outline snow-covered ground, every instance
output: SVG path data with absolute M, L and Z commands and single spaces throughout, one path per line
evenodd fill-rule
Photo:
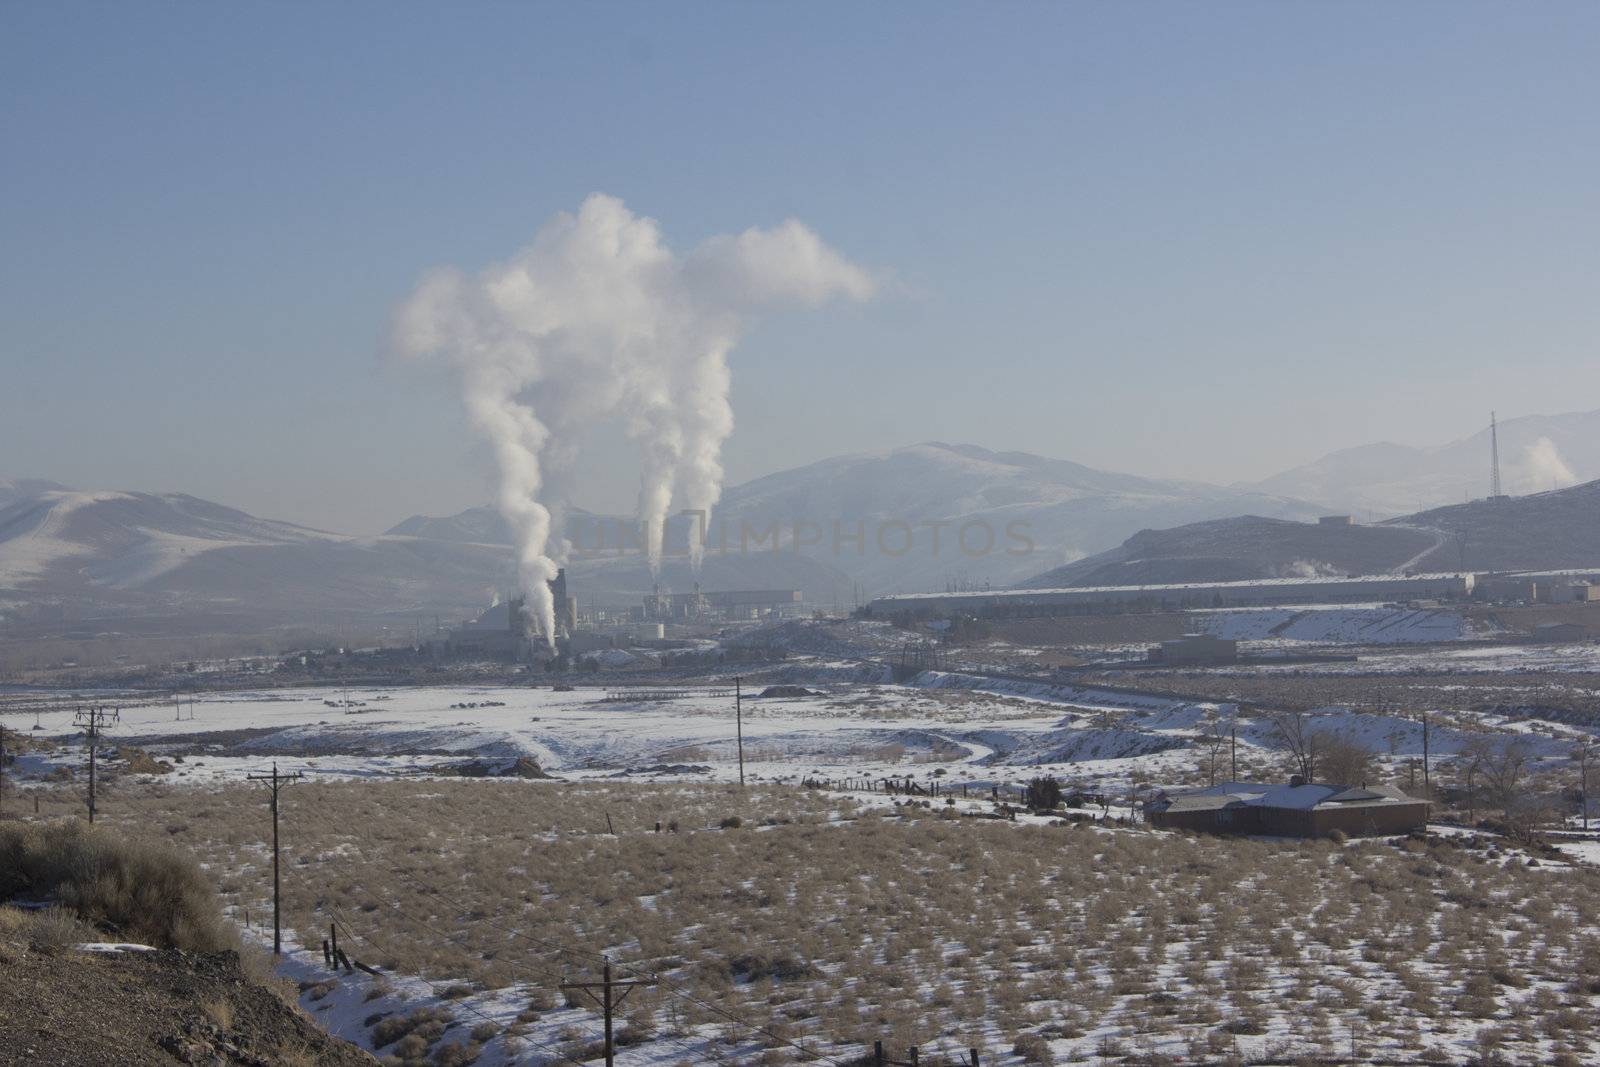
M 663 780 L 732 780 L 738 776 L 738 731 L 732 692 L 720 686 L 673 690 L 669 699 L 650 699 L 648 691 L 573 690 L 485 687 L 350 690 L 347 712 L 344 690 L 302 689 L 202 695 L 177 721 L 172 704 L 127 705 L 106 736 L 106 745 L 130 745 L 175 763 L 170 782 L 201 784 L 238 779 L 276 762 L 282 771 L 342 777 L 419 773 L 466 759 L 491 763 L 531 756 L 544 769 L 565 778 L 646 777 Z M 1158 773 L 1164 764 L 1192 763 L 1186 750 L 1202 717 L 1218 707 L 1063 686 L 1035 685 L 929 672 L 911 686 L 845 684 L 806 697 L 744 698 L 742 730 L 747 774 L 755 778 L 928 776 L 941 766 L 950 777 L 974 783 L 1018 782 L 1051 768 L 1074 778 L 1095 779 L 1125 776 L 1133 759 L 1145 773 Z M 17 769 L 22 779 L 83 760 L 69 709 L 42 712 L 38 736 L 62 740 L 60 752 L 22 757 Z
M 707 782 L 736 780 L 741 727 L 747 776 L 754 780 L 933 778 L 975 786 L 1017 784 L 1042 773 L 1119 789 L 1134 781 L 1173 785 L 1193 776 L 1206 723 L 1234 715 L 1234 705 L 930 671 L 904 686 L 857 681 L 854 666 L 821 664 L 801 673 L 813 686 L 805 697 L 745 697 L 740 727 L 730 686 L 712 685 L 661 691 L 478 686 L 392 688 L 349 691 L 323 688 L 203 694 L 176 719 L 172 704 L 128 704 L 106 734 L 106 746 L 132 746 L 172 764 L 169 783 L 207 785 L 262 772 L 275 762 L 282 771 L 334 778 L 427 774 L 477 763 L 496 774 L 524 756 L 563 779 L 618 779 Z M 1471 721 L 1435 716 L 1430 747 L 1435 758 L 1451 756 L 1474 733 L 1487 729 L 1523 734 L 1536 757 L 1563 760 L 1583 731 L 1572 724 L 1476 714 Z M 1314 729 L 1345 735 L 1395 765 L 1423 753 L 1418 717 L 1328 708 L 1315 713 Z M 80 769 L 86 757 L 70 708 L 42 711 L 36 732 L 14 720 L 10 726 L 57 745 L 19 757 L 15 776 L 26 785 L 62 765 Z M 1282 763 L 1271 721 L 1241 717 L 1237 733 L 1241 759 Z M 817 686 L 816 677 L 845 679 Z
M 1546 672 L 1600 672 L 1600 643 L 1557 644 L 1515 644 L 1475 645 L 1453 648 L 1447 646 L 1361 653 L 1357 662 L 1274 666 L 1257 664 L 1219 669 L 1219 673 L 1244 674 L 1290 672 L 1309 675 L 1469 674 L 1523 675 Z
M 1192 612 L 1198 630 L 1226 639 L 1287 645 L 1306 644 L 1340 644 L 1373 645 L 1431 643 L 1472 639 L 1489 635 L 1459 611 L 1448 609 L 1413 609 L 1378 603 L 1307 608 L 1218 609 Z

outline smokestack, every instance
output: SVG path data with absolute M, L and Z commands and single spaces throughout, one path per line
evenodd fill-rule
M 638 510 L 652 572 L 658 571 L 667 516 L 673 503 L 703 513 L 697 526 L 708 522 L 721 490 L 720 449 L 733 427 L 727 358 L 751 315 L 770 307 L 819 305 L 837 296 L 864 301 L 874 292 L 874 281 L 794 219 L 773 228 L 711 238 L 682 259 L 666 247 L 655 221 L 633 215 L 619 199 L 596 193 L 585 199 L 577 214 L 559 214 L 510 260 L 473 276 L 449 268 L 432 271 L 396 311 L 392 334 L 395 351 L 413 357 L 440 356 L 460 370 L 463 396 L 474 426 L 490 442 L 499 474 L 498 506 L 515 532 L 520 584 L 547 635 L 552 633 L 555 610 L 548 585 L 566 551 L 564 538 L 550 545 L 554 509 L 558 515 L 575 468 L 580 428 L 598 418 L 626 413 L 625 430 L 640 450 L 642 474 Z M 698 570 L 705 545 L 691 532 L 690 562 Z

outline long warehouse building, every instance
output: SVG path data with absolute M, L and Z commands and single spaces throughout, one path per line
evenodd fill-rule
M 1179 584 L 1000 590 L 973 592 L 901 594 L 876 598 L 868 604 L 869 613 L 878 617 L 927 618 L 958 614 L 986 617 L 1017 617 L 1279 605 L 1460 600 L 1471 596 L 1475 576 L 1469 573 L 1441 573 L 1405 576 L 1383 575 L 1354 577 L 1286 578 Z

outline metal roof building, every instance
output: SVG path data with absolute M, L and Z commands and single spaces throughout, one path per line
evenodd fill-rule
M 1464 599 L 1472 594 L 1475 576 L 1467 572 L 1416 575 L 1380 575 L 1356 577 L 1284 578 L 1199 583 L 997 590 L 977 592 L 918 593 L 885 596 L 872 600 L 868 607 L 872 615 L 926 617 L 959 613 L 982 616 L 1018 616 L 1091 613 L 1099 611 L 1164 610 L 1242 606 Z

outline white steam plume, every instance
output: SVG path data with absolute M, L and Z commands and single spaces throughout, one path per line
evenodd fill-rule
M 1519 474 L 1528 491 L 1537 492 L 1574 484 L 1580 479 L 1565 461 L 1555 443 L 1547 436 L 1542 436 L 1525 448 L 1522 462 L 1519 466 Z
M 617 198 L 593 193 L 574 215 L 558 214 L 511 260 L 470 277 L 448 267 L 429 274 L 395 314 L 394 345 L 404 355 L 442 357 L 458 367 L 469 417 L 492 445 L 499 474 L 498 504 L 517 536 L 520 583 L 547 639 L 553 640 L 553 603 L 547 585 L 567 547 L 548 543 L 576 461 L 577 428 L 597 418 L 617 414 L 642 454 L 638 518 L 646 531 L 649 561 L 658 569 L 666 519 L 673 505 L 709 514 L 721 496 L 721 447 L 733 428 L 727 359 L 751 315 L 767 307 L 819 305 L 836 296 L 864 301 L 875 291 L 872 277 L 828 248 L 812 231 L 792 219 L 774 228 L 712 238 L 681 259 L 668 250 L 654 221 L 633 215 Z M 692 563 L 699 566 L 705 545 L 691 536 Z

